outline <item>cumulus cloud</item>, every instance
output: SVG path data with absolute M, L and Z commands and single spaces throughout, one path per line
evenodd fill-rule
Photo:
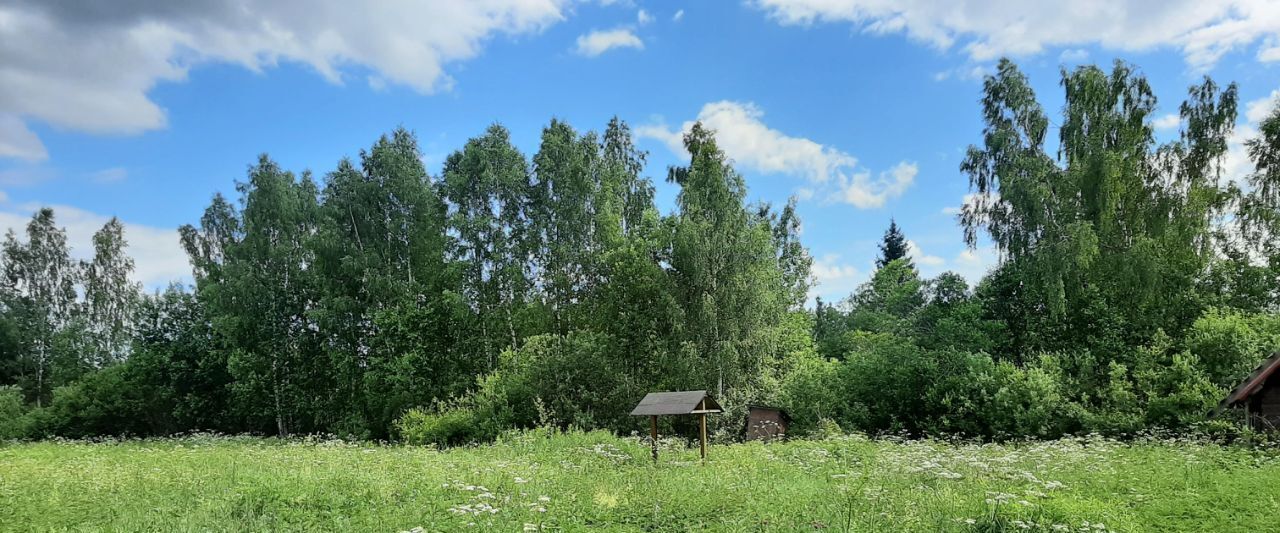
M 994 193 L 985 195 L 974 193 L 967 193 L 961 199 L 961 205 L 957 206 L 948 206 L 943 208 L 941 212 L 946 215 L 959 215 L 965 206 L 976 206 L 979 202 L 988 203 L 997 202 L 1000 198 L 999 194 Z
M 1084 0 L 1072 2 L 1029 2 L 1017 0 L 960 0 L 949 2 L 920 0 L 754 0 L 754 4 L 781 24 L 848 23 L 870 34 L 901 34 L 939 49 L 962 48 L 973 61 L 987 61 L 1003 55 L 1033 55 L 1050 48 L 1096 45 L 1115 50 L 1141 51 L 1164 47 L 1179 49 L 1192 69 L 1206 69 L 1216 63 L 1226 53 L 1258 44 L 1257 59 L 1264 62 L 1280 60 L 1280 11 L 1271 0 L 1226 0 L 1209 3 L 1201 0 Z
M 815 283 L 810 292 L 810 297 L 820 296 L 830 302 L 836 302 L 846 297 L 853 292 L 859 284 L 866 280 L 867 274 L 852 265 L 842 262 L 839 254 L 826 254 L 812 261 L 811 273 Z
M 127 242 L 126 253 L 135 260 L 134 279 L 150 289 L 163 287 L 172 281 L 190 282 L 191 271 L 186 254 L 181 247 L 177 229 L 167 229 L 124 221 L 124 235 Z M 93 256 L 92 236 L 112 217 L 65 205 L 53 205 L 57 226 L 66 228 L 68 242 L 74 258 L 88 260 Z M 44 206 L 36 203 L 0 207 L 0 231 L 12 230 L 25 240 L 25 229 L 33 213 Z
M 683 9 L 678 9 L 675 13 L 672 18 L 673 21 L 678 22 L 683 18 L 684 14 L 685 13 Z
M 18 116 L 12 114 L 0 113 L 0 158 L 15 158 L 33 162 L 47 159 L 47 152 L 43 144 L 34 132 L 32 132 Z
M 1170 130 L 1178 128 L 1181 123 L 1181 118 L 1179 114 L 1175 113 L 1169 113 L 1159 117 L 1152 121 L 1152 127 L 1157 130 Z
M 908 252 L 908 256 L 912 259 L 915 264 L 926 267 L 939 267 L 946 264 L 946 260 L 942 257 L 925 253 L 916 242 L 912 240 L 908 240 L 907 244 Z
M 1089 51 L 1084 49 L 1068 49 L 1061 52 L 1059 56 L 1059 61 L 1065 63 L 1078 63 L 1086 60 L 1089 56 Z
M 631 48 L 640 50 L 644 48 L 643 41 L 629 29 L 623 28 L 617 28 L 613 30 L 595 31 L 579 36 L 577 40 L 575 49 L 578 54 L 590 57 L 596 57 L 612 49 L 621 48 Z
M 948 270 L 958 273 L 968 281 L 971 286 L 975 286 L 994 268 L 1000 264 L 1000 255 L 993 245 L 979 246 L 974 249 L 965 249 L 955 256 L 948 264 Z
M 1245 123 L 1237 126 L 1228 140 L 1228 150 L 1223 162 L 1222 171 L 1223 178 L 1242 186 L 1246 186 L 1246 177 L 1256 169 L 1249 156 L 1245 144 L 1246 140 L 1259 136 L 1258 126 L 1272 111 L 1280 100 L 1280 89 L 1276 89 L 1266 96 L 1245 103 Z
M 764 124 L 764 112 L 752 103 L 722 101 L 705 104 L 696 119 L 715 132 L 717 144 L 738 167 L 766 174 L 778 174 L 798 177 L 826 191 L 826 198 L 863 208 L 881 207 L 888 200 L 902 195 L 913 182 L 918 170 L 915 163 L 902 162 L 887 171 L 874 175 L 860 167 L 855 157 L 841 150 L 805 138 L 789 136 Z M 638 136 L 656 139 L 667 145 L 672 152 L 687 157 L 681 137 L 691 129 L 695 121 L 690 120 L 674 130 L 664 125 L 644 125 L 635 129 Z
M 995 69 L 994 65 L 986 64 L 968 65 L 949 69 L 938 72 L 934 74 L 935 81 L 942 81 L 950 79 L 971 80 L 981 80 L 986 76 L 994 73 Z
M 62 0 L 16 0 L 0 6 L 0 156 L 39 160 L 46 157 L 43 147 L 22 121 L 35 120 L 63 128 L 92 133 L 131 134 L 165 127 L 167 114 L 147 94 L 158 83 L 183 81 L 192 66 L 221 61 L 259 72 L 285 61 L 306 64 L 330 82 L 341 83 L 351 66 L 374 72 L 377 79 L 428 94 L 451 86 L 445 66 L 475 57 L 492 36 L 534 33 L 563 19 L 564 0 L 389 1 L 359 7 L 337 0 L 314 1 L 219 0 L 192 3 L 155 0 L 103 3 Z
M 1256 125 L 1266 119 L 1280 101 L 1280 88 L 1272 91 L 1267 96 L 1248 102 L 1245 108 L 1246 110 L 1245 117 L 1249 124 Z
M 653 16 L 649 14 L 646 10 L 640 9 L 637 13 L 637 23 L 641 25 L 647 24 L 653 21 Z

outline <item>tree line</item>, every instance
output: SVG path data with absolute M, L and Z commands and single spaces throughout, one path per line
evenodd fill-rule
M 488 440 L 511 428 L 549 425 L 633 431 L 627 411 L 646 391 L 708 389 L 731 411 L 712 427 L 723 436 L 738 433 L 746 404 L 787 407 L 800 433 L 831 429 L 1015 437 L 1203 426 L 1206 411 L 1270 349 L 1280 346 L 1280 169 L 1280 112 L 1267 117 L 1247 147 L 1257 170 L 1238 184 L 1221 175 L 1236 114 L 1236 88 L 1208 80 L 1189 88 L 1179 140 L 1157 144 L 1150 122 L 1157 101 L 1138 70 L 1118 61 L 1110 72 L 1090 65 L 1061 73 L 1065 97 L 1056 150 L 1045 147 L 1052 123 L 1016 65 L 1004 60 L 983 87 L 984 130 L 960 166 L 974 193 L 958 218 L 969 246 L 989 239 L 1003 259 L 975 288 L 953 272 L 924 280 L 911 262 L 902 230 L 891 222 L 872 279 L 844 300 L 804 307 L 812 278 L 795 205 L 749 204 L 746 183 L 701 123 L 684 135 L 689 161 L 668 169 L 666 180 L 679 189 L 673 211 L 662 214 L 628 125 L 615 118 L 598 134 L 552 119 L 531 159 L 514 147 L 505 128 L 495 124 L 447 157 L 439 177 L 427 174 L 414 134 L 399 128 L 321 177 L 285 170 L 264 154 L 235 187 L 235 198 L 215 195 L 199 222 L 179 228 L 195 282 L 147 295 L 131 281 L 122 225 L 114 219 L 95 236 L 92 261 L 74 262 L 51 210 L 36 212 L 22 240 L 11 231 L 4 243 L 0 318 L 0 436 L 162 435 L 191 429 L 287 435 L 318 433 L 448 444 Z

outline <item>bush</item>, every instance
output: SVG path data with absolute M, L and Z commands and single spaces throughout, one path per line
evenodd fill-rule
M 1004 437 L 1056 438 L 1080 427 L 1081 410 L 1077 405 L 1068 401 L 1064 395 L 1059 382 L 1049 373 L 1038 367 L 1019 368 L 1007 362 L 997 366 L 998 388 L 987 416 L 994 435 Z
M 813 356 L 793 361 L 793 366 L 782 382 L 781 405 L 787 412 L 792 420 L 789 432 L 801 435 L 809 434 L 819 430 L 824 420 L 835 424 L 833 418 L 848 419 L 844 406 L 846 399 L 840 391 L 839 370 L 840 366 L 838 362 Z
M 473 442 L 477 436 L 474 430 L 475 412 L 467 407 L 441 405 L 432 411 L 416 408 L 411 409 L 395 421 L 395 427 L 400 438 L 406 443 L 418 445 L 455 446 Z
M 25 437 L 23 429 L 26 411 L 21 388 L 16 386 L 0 386 L 0 439 L 13 439 Z
M 1138 379 L 1148 397 L 1146 421 L 1149 426 L 1177 429 L 1185 428 L 1204 420 L 1207 414 L 1226 394 L 1226 390 L 1214 385 L 1206 373 L 1201 370 L 1196 357 L 1190 353 L 1174 354 L 1168 364 L 1157 366 L 1142 373 Z
M 1263 315 L 1244 315 L 1234 311 L 1210 310 L 1194 322 L 1185 340 L 1186 349 L 1198 359 L 1198 365 L 1213 384 L 1222 387 L 1232 387 L 1273 350 L 1280 348 L 1280 328 L 1275 327 L 1280 321 Z

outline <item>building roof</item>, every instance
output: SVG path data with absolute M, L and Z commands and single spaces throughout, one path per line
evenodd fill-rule
M 708 394 L 704 389 L 696 391 L 662 392 L 648 393 L 633 410 L 630 414 L 634 416 L 675 415 L 709 413 L 720 413 L 724 410 Z
M 779 413 L 781 417 L 789 422 L 791 418 L 787 411 L 781 408 L 761 405 L 749 405 L 748 408 L 749 411 L 756 410 L 763 410 L 774 411 Z
M 1222 400 L 1210 414 L 1210 416 L 1216 416 L 1226 409 L 1236 404 L 1247 400 L 1259 391 L 1269 378 L 1280 369 L 1280 350 L 1265 360 L 1248 375 L 1227 397 Z

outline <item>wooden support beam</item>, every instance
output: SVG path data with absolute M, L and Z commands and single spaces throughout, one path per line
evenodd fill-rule
M 700 430 L 701 452 L 701 458 L 704 462 L 706 458 L 707 444 L 706 415 L 707 414 L 703 413 L 699 415 L 700 419 Z
M 652 449 L 651 451 L 653 460 L 656 462 L 658 458 L 658 439 L 657 416 L 655 415 L 651 417 L 651 443 Z

